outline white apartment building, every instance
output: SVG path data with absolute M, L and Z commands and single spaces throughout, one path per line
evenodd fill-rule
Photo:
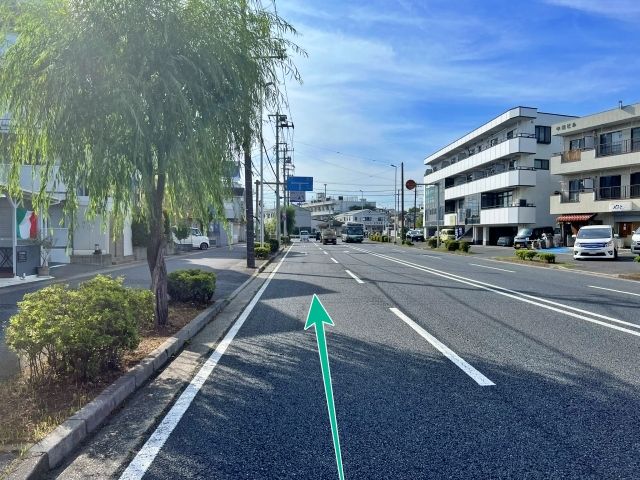
M 555 217 L 550 214 L 549 195 L 559 189 L 559 180 L 550 175 L 549 166 L 551 155 L 561 149 L 562 143 L 558 137 L 552 136 L 552 124 L 572 120 L 576 117 L 539 112 L 537 108 L 516 107 L 509 110 L 427 157 L 424 161 L 426 168 L 424 177 L 425 191 L 424 225 L 430 231 L 435 230 L 436 222 L 440 225 L 464 231 L 464 236 L 472 239 L 474 243 L 495 244 L 501 235 L 514 235 L 520 226 L 555 226 Z
M 552 126 L 552 133 L 561 140 L 560 149 L 551 157 L 551 173 L 561 176 L 561 188 L 551 196 L 550 205 L 551 212 L 563 226 L 564 237 L 571 245 L 571 234 L 576 232 L 580 226 L 587 224 L 610 224 L 624 241 L 625 246 L 629 246 L 632 232 L 640 226 L 640 102 L 592 115 L 559 122 Z
M 372 232 L 383 232 L 389 226 L 389 216 L 387 212 L 383 211 L 368 209 L 362 210 L 354 210 L 337 215 L 335 219 L 343 223 L 350 222 L 354 222 L 363 223 L 365 231 Z
M 357 196 L 345 196 L 341 195 L 327 196 L 323 193 L 317 193 L 316 198 L 300 205 L 311 212 L 312 228 L 317 229 L 319 224 L 324 223 L 338 214 L 349 211 L 353 208 L 357 207 L 362 208 L 365 206 L 376 206 L 376 202 L 372 202 Z

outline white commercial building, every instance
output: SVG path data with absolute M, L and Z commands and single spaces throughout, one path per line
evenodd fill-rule
M 557 123 L 552 128 L 552 133 L 560 139 L 560 147 L 551 159 L 551 173 L 561 176 L 561 188 L 552 195 L 550 204 L 551 212 L 563 227 L 563 238 L 571 245 L 571 234 L 576 232 L 580 226 L 588 224 L 610 224 L 623 240 L 626 246 L 630 245 L 632 232 L 640 226 L 640 103 L 638 103 L 583 117 Z
M 455 228 L 463 235 L 472 239 L 474 243 L 495 244 L 499 236 L 514 235 L 520 226 L 554 226 L 555 218 L 550 214 L 549 195 L 559 189 L 559 180 L 550 175 L 549 164 L 551 156 L 561 148 L 562 141 L 551 134 L 552 124 L 575 119 L 569 116 L 539 112 L 536 108 L 518 107 L 509 110 L 427 157 L 424 162 L 427 168 L 424 175 L 425 191 L 424 225 L 432 232 L 438 222 L 441 227 Z

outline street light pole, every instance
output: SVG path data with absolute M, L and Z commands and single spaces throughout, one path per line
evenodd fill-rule
M 394 230 L 394 244 L 396 243 L 397 237 L 397 202 L 396 198 L 397 190 L 397 166 L 393 164 L 389 166 L 394 167 L 395 171 L 394 180 Z

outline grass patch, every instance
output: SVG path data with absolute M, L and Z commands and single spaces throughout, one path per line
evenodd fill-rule
M 640 272 L 638 273 L 634 273 L 618 274 L 619 278 L 623 278 L 624 279 L 640 281 Z
M 534 258 L 530 260 L 526 260 L 511 256 L 503 256 L 499 257 L 491 257 L 495 260 L 525 265 L 530 265 L 532 264 L 544 266 L 557 266 L 563 268 L 575 268 L 579 270 L 580 266 L 572 263 L 568 263 L 556 260 L 555 263 L 547 263 L 537 258 Z
M 0 447 L 14 447 L 12 451 L 19 451 L 27 446 L 38 442 L 78 410 L 91 401 L 120 376 L 138 363 L 167 339 L 182 328 L 204 309 L 190 305 L 173 304 L 170 308 L 168 325 L 161 327 L 149 326 L 141 331 L 141 340 L 137 349 L 124 354 L 121 371 L 110 371 L 91 381 L 83 382 L 64 380 L 37 383 L 30 382 L 27 374 L 0 382 Z

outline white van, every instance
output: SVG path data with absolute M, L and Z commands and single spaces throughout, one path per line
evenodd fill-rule
M 618 257 L 618 248 L 617 241 L 618 235 L 613 233 L 612 227 L 607 225 L 592 225 L 581 227 L 577 235 L 572 236 L 575 238 L 574 248 L 574 259 L 578 260 L 593 257 L 602 257 L 616 260 Z
M 184 239 L 179 241 L 176 236 L 172 228 L 172 237 L 175 244 L 182 245 L 190 245 L 194 248 L 198 248 L 202 250 L 205 250 L 209 248 L 210 242 L 209 238 L 206 236 L 204 236 L 198 228 L 192 227 L 190 230 L 190 235 Z

